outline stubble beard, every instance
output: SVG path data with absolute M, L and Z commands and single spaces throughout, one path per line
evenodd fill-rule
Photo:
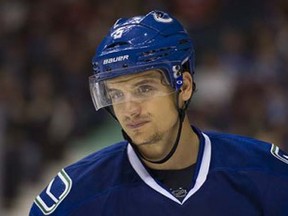
M 130 132 L 129 136 L 134 144 L 140 147 L 148 146 L 152 146 L 151 147 L 162 142 L 169 141 L 167 140 L 171 141 L 175 139 L 176 134 L 171 134 L 171 130 L 167 131 L 161 131 L 150 128 L 150 131 L 149 128 L 147 132 L 147 129 L 145 132 L 140 130 L 132 131 Z M 172 127 L 173 128 L 172 131 L 177 131 L 178 126 L 179 128 L 179 123 L 177 119 L 176 121 Z
M 169 144 L 165 142 L 173 143 L 175 138 L 176 134 L 170 132 L 175 131 L 176 131 L 179 126 L 179 121 L 178 123 L 178 118 L 173 125 L 169 130 L 165 131 L 160 131 L 156 129 L 150 125 L 149 126 L 148 128 L 142 128 L 130 131 L 129 132 L 129 128 L 126 132 L 127 134 L 130 138 L 134 145 L 138 147 L 141 152 L 145 155 L 145 151 L 149 156 L 153 152 L 154 154 L 156 149 L 160 150 L 163 146 L 164 147 L 168 150 L 170 149 Z M 151 119 L 151 117 L 149 114 L 146 116 L 142 116 L 142 119 Z
M 158 132 L 155 133 L 146 138 L 142 138 L 140 137 L 138 141 L 137 138 L 137 134 L 135 135 L 135 139 L 132 138 L 132 139 L 134 143 L 135 144 L 140 147 L 143 146 L 148 145 L 152 145 L 157 143 L 161 141 L 162 139 L 163 141 L 163 135 L 162 135 Z M 140 140 L 141 139 L 143 140 Z

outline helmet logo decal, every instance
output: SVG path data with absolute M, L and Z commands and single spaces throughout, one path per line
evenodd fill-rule
M 168 17 L 170 16 L 166 14 L 161 12 L 156 12 L 154 13 L 153 14 L 154 19 L 158 22 L 167 23 L 173 22 L 172 21 L 174 20 L 170 17 Z
M 111 34 L 111 38 L 112 37 L 115 39 L 121 38 L 123 33 L 125 29 L 124 28 L 120 28 L 118 29 Z
M 104 65 L 117 62 L 124 61 L 129 59 L 129 55 L 123 55 L 121 56 L 114 57 L 112 58 L 104 59 L 103 61 L 103 65 Z

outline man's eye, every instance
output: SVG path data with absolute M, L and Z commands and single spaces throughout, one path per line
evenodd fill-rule
M 115 101 L 116 100 L 121 100 L 124 96 L 123 92 L 119 91 L 113 91 L 109 93 L 111 99 Z
M 141 94 L 148 94 L 152 93 L 155 89 L 155 88 L 149 85 L 141 85 L 143 86 L 139 86 L 138 89 L 138 93 Z

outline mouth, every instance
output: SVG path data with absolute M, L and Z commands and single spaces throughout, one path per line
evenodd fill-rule
M 143 126 L 149 122 L 150 121 L 140 121 L 138 122 L 131 122 L 126 124 L 126 127 L 130 129 L 137 129 Z

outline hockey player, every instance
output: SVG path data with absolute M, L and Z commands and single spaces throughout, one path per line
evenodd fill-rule
M 96 110 L 104 108 L 118 121 L 122 128 L 125 140 L 92 154 L 60 171 L 41 194 L 37 196 L 30 212 L 30 216 L 48 215 L 67 216 L 89 215 L 98 216 L 159 216 L 163 215 L 168 216 L 220 216 L 288 216 L 288 203 L 286 199 L 288 192 L 288 156 L 275 145 L 250 138 L 229 134 L 204 132 L 191 125 L 186 114 L 186 110 L 195 89 L 194 78 L 194 58 L 193 43 L 185 30 L 177 20 L 168 14 L 160 11 L 152 11 L 146 15 L 118 20 L 99 46 L 92 61 L 94 74 L 90 78 L 90 90 Z

